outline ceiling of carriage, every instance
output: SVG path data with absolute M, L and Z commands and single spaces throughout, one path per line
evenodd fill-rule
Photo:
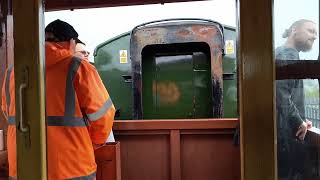
M 120 6 L 135 5 L 149 4 L 166 3 L 179 2 L 196 1 L 194 0 L 45 0 L 45 5 L 46 11 L 62 10 L 71 9 L 93 8 L 104 7 Z

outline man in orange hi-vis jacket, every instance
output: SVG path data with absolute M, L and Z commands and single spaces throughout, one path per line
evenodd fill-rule
M 87 61 L 73 56 L 78 34 L 70 24 L 59 20 L 55 20 L 45 28 L 46 36 L 45 50 L 46 56 L 46 110 L 47 132 L 47 146 L 48 180 L 75 179 L 82 179 L 91 180 L 95 179 L 96 169 L 96 165 L 94 155 L 94 147 L 105 143 L 111 130 L 114 118 L 115 108 L 108 93 L 101 80 L 95 68 Z M 9 122 L 8 133 L 8 147 L 9 175 L 11 179 L 16 179 L 17 175 L 16 164 L 16 143 L 15 120 L 14 81 L 13 67 L 9 67 L 6 74 L 2 92 L 2 109 L 7 113 Z

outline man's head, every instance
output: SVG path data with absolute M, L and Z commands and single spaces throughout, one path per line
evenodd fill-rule
M 288 41 L 292 42 L 293 45 L 296 50 L 306 52 L 310 50 L 311 50 L 315 39 L 317 38 L 317 34 L 316 25 L 313 21 L 304 19 L 302 19 L 293 23 L 290 27 L 290 28 L 285 31 L 283 35 L 283 38 L 288 38 Z
M 85 58 L 88 59 L 89 54 L 90 54 L 88 50 L 87 49 L 86 44 L 79 40 L 76 42 L 75 53 L 74 55 L 81 58 L 81 59 Z
M 49 42 L 69 42 L 70 44 L 70 50 L 74 51 L 75 49 L 76 41 L 78 41 L 78 34 L 74 28 L 69 24 L 65 22 L 58 19 L 48 24 L 45 29 L 45 40 Z

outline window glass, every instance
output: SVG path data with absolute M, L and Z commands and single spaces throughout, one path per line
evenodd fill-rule
M 276 66 L 278 68 L 284 65 L 287 67 L 286 78 L 277 77 L 276 84 L 276 110 L 277 126 L 278 180 L 308 180 L 320 178 L 317 171 L 319 162 L 317 155 L 319 152 L 319 145 L 312 140 L 320 137 L 318 128 L 320 120 L 319 115 L 319 85 L 318 80 L 307 79 L 308 77 L 301 79 L 293 73 L 298 70 L 302 75 L 308 70 L 303 66 L 308 63 L 301 60 L 318 60 L 319 48 L 319 40 L 318 36 L 319 28 L 319 0 L 274 0 L 274 38 Z M 295 66 L 294 70 L 289 68 L 291 67 Z
M 179 3 L 171 3 L 116 7 L 89 9 L 85 9 L 70 11 L 54 11 L 45 13 L 45 23 L 47 24 L 58 18 L 73 25 L 79 34 L 79 39 L 87 45 L 85 51 L 90 52 L 88 59 L 95 64 L 97 70 L 110 95 L 115 106 L 117 108 L 116 119 L 121 120 L 133 119 L 134 111 L 140 111 L 134 105 L 135 98 L 132 86 L 136 81 L 132 76 L 132 70 L 131 60 L 134 55 L 130 50 L 130 33 L 134 27 L 140 24 L 163 19 L 181 18 L 183 19 L 188 18 L 207 19 L 218 22 L 224 26 L 224 32 L 225 55 L 222 60 L 223 70 L 223 118 L 238 118 L 238 112 L 237 81 L 236 70 L 237 66 L 236 62 L 236 1 L 232 0 L 214 0 L 210 1 L 202 1 Z M 172 93 L 165 82 L 165 92 L 169 94 L 167 97 L 171 97 L 170 102 L 177 97 L 181 99 L 188 98 L 192 104 L 181 101 L 173 100 L 180 104 L 169 103 L 164 109 L 153 108 L 158 113 L 151 113 L 153 119 L 168 118 L 167 111 L 174 112 L 169 118 L 182 119 L 187 117 L 179 115 L 182 114 L 190 118 L 200 118 L 200 116 L 194 116 L 195 109 L 206 109 L 207 107 L 203 101 L 211 99 L 209 98 L 195 101 L 192 93 L 198 94 L 202 97 L 210 97 L 191 89 L 186 88 L 185 83 L 180 87 L 179 92 L 187 92 L 185 97 L 183 93 L 177 96 Z M 195 80 L 194 86 L 202 88 L 203 80 L 198 78 L 204 72 L 201 70 L 191 70 L 187 76 L 181 78 L 188 78 L 187 86 Z M 166 80 L 171 82 L 179 77 L 177 68 L 182 67 L 180 63 L 175 68 L 167 69 L 172 76 Z M 142 96 L 144 102 L 153 101 L 153 96 Z M 176 43 L 183 43 L 178 34 L 169 38 L 177 39 Z M 204 110 L 203 114 L 212 114 L 204 117 L 213 117 L 212 106 L 210 111 Z M 182 107 L 190 106 L 190 112 L 184 111 Z M 185 49 L 179 49 L 178 54 L 185 54 Z M 151 109 L 151 106 L 144 105 L 143 110 Z M 157 23 L 165 28 L 167 22 Z M 153 35 L 149 39 L 162 38 Z M 152 84 L 148 86 L 152 92 Z M 100 19 L 107 19 L 103 23 Z M 211 97 L 211 91 L 207 90 Z M 144 118 L 150 118 L 150 116 L 144 116 Z M 162 101 L 168 98 L 161 98 Z M 211 78 L 209 73 L 207 77 Z M 193 44 L 194 47 L 199 47 Z M 142 77 L 147 77 L 142 74 Z M 161 116 L 158 114 L 165 114 Z
M 274 0 L 274 41 L 275 47 L 283 46 L 288 38 L 283 38 L 283 36 L 287 36 L 291 29 L 290 28 L 291 25 L 300 20 L 308 20 L 314 22 L 318 34 L 319 20 L 319 0 L 303 0 L 305 1 L 297 0 Z M 311 49 L 308 49 L 304 52 L 299 54 L 301 59 L 318 59 L 319 49 L 319 40 L 318 36 L 314 41 Z M 309 42 L 305 42 L 310 44 L 312 39 L 310 34 Z M 299 33 L 295 32 L 292 34 L 296 34 L 296 36 L 299 36 Z M 310 30 L 310 25 L 306 31 Z

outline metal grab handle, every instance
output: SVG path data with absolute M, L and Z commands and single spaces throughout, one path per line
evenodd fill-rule
M 121 75 L 124 80 L 125 83 L 132 83 L 132 76 L 130 75 Z
M 19 111 L 20 109 L 19 113 L 20 117 L 19 122 L 19 130 L 24 133 L 29 131 L 29 130 L 28 126 L 24 126 L 23 111 L 23 92 L 25 88 L 26 90 L 27 86 L 27 79 L 24 79 L 25 82 L 21 83 L 19 87 Z M 24 76 L 22 77 L 27 78 L 28 76 L 28 74 L 26 69 L 25 68 L 23 72 Z

